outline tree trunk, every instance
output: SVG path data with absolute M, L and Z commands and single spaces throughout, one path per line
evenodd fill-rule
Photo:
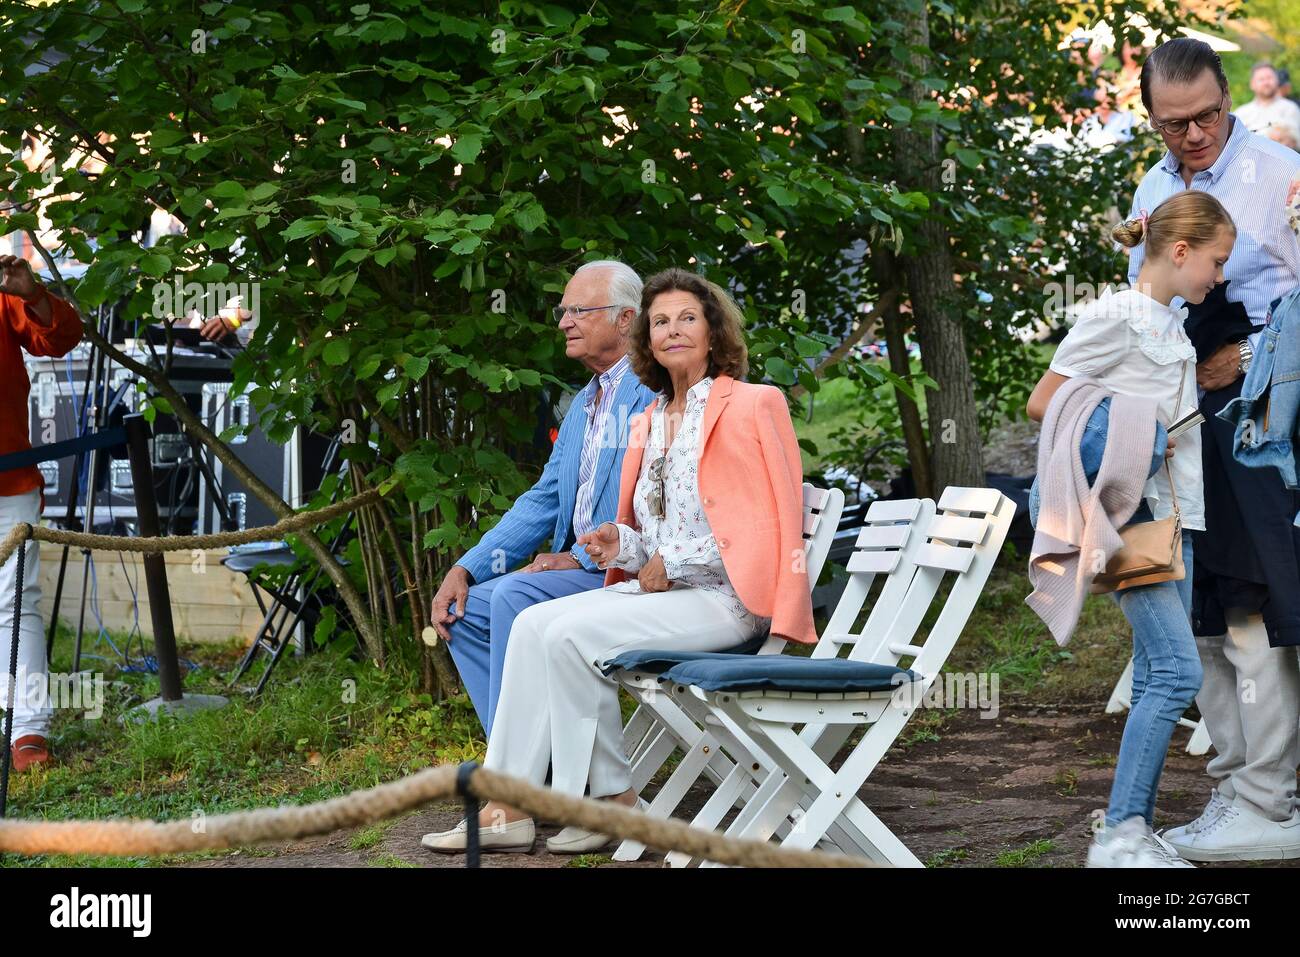
M 905 339 L 907 324 L 903 319 L 900 308 L 905 286 L 894 253 L 882 244 L 879 249 L 869 249 L 873 272 L 881 294 L 875 308 L 881 312 L 891 371 L 902 379 L 912 380 Z M 917 404 L 896 388 L 895 395 L 917 497 L 933 497 L 933 476 L 931 455 Z M 851 117 L 845 127 L 849 154 L 854 166 L 860 169 L 866 167 L 866 151 L 861 128 Z
M 912 475 L 917 497 L 934 498 L 934 487 L 931 456 L 917 403 L 895 387 L 894 392 L 900 415 Z M 896 296 L 883 313 L 883 324 L 891 371 L 901 378 L 911 381 L 911 370 L 907 352 L 906 335 L 907 324 L 899 307 L 900 296 Z M 894 253 L 885 247 L 872 255 L 874 270 L 881 287 L 887 294 L 892 290 L 901 290 L 902 280 Z
M 901 257 L 909 292 L 923 369 L 939 386 L 926 397 L 928 426 L 933 448 L 934 492 L 939 495 L 948 485 L 979 486 L 984 484 L 981 440 L 975 403 L 973 378 L 967 354 L 960 297 L 954 278 L 955 268 L 948 229 L 933 207 L 913 238 L 915 251 Z M 938 128 L 930 126 L 920 131 L 903 125 L 895 134 L 895 156 L 902 186 L 906 175 L 906 187 L 935 197 L 941 193 Z M 911 58 L 906 91 L 916 103 L 932 98 L 921 80 L 926 72 L 929 43 L 928 16 L 925 3 L 900 4 L 895 13 L 904 26 Z

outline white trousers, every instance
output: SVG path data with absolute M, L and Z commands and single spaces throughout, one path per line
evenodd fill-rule
M 1297 733 L 1300 719 L 1300 672 L 1296 647 L 1271 647 L 1261 615 L 1230 608 L 1225 616 L 1229 632 L 1222 636 L 1196 638 L 1205 677 L 1196 699 L 1217 754 L 1206 766 L 1222 797 L 1272 821 L 1285 821 L 1292 815 L 1296 792 L 1296 770 L 1300 755 L 1300 738 Z
M 665 592 L 641 594 L 598 589 L 555 599 L 526 608 L 514 621 L 507 650 L 499 701 L 484 766 L 541 785 L 550 765 L 553 790 L 576 796 L 608 797 L 631 788 L 629 765 L 624 751 L 617 682 L 603 675 L 598 668 L 619 653 L 636 648 L 659 648 L 686 651 L 722 651 L 749 639 L 752 631 L 727 608 L 724 599 L 701 590 L 678 585 Z
M 38 605 L 41 598 L 39 579 L 39 542 L 25 542 L 26 556 L 20 625 L 16 694 L 14 704 L 13 740 L 32 734 L 47 736 L 52 712 L 47 686 L 48 681 L 43 623 Z M 14 592 L 18 558 L 17 552 L 0 568 L 0 706 L 10 707 L 9 671 L 14 617 Z M 19 522 L 38 524 L 40 520 L 40 491 L 34 490 L 16 496 L 0 496 L 0 536 L 5 535 Z

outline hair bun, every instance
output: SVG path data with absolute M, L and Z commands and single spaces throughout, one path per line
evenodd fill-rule
M 1128 248 L 1136 247 L 1143 241 L 1145 233 L 1145 223 L 1140 217 L 1119 222 L 1111 231 L 1112 238 L 1121 245 Z

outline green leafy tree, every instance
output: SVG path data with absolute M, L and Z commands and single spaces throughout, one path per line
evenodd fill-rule
M 980 429 L 968 424 L 947 444 L 934 435 L 948 417 L 975 422 L 975 397 L 1013 395 L 1030 373 L 1011 328 L 1042 308 L 1038 279 L 1066 253 L 1057 235 L 1102 208 L 1107 193 L 1075 194 L 1088 179 L 1032 170 L 1000 119 L 1017 112 L 1054 122 L 1040 107 L 1078 78 L 1055 48 L 1061 8 L 1052 3 L 889 3 L 872 10 L 800 0 L 626 3 L 337 2 L 72 0 L 3 9 L 9 42 L 0 49 L 0 143 L 16 156 L 7 164 L 11 230 L 34 231 L 38 212 L 56 228 L 61 248 L 90 266 L 68 290 L 82 308 L 122 301 L 129 322 L 153 322 L 158 284 L 257 282 L 262 313 L 256 341 L 236 362 L 236 387 L 248 387 L 273 438 L 301 425 L 345 438 L 352 491 L 383 487 L 384 501 L 361 511 L 346 565 L 332 558 L 318 536 L 302 535 L 298 547 L 327 570 L 371 659 L 383 662 L 387 640 L 409 640 L 426 626 L 432 591 L 447 568 L 535 477 L 546 447 L 536 442 L 539 409 L 582 381 L 547 314 L 573 269 L 587 259 L 618 257 L 643 273 L 684 264 L 732 287 L 748 314 L 753 377 L 809 393 L 825 375 L 849 375 L 894 392 L 913 461 L 930 462 L 936 481 L 966 480 L 980 449 Z M 852 348 L 883 317 L 900 336 L 915 322 L 928 378 L 856 357 Z M 191 429 L 281 515 L 290 509 L 187 411 L 162 375 L 135 365 Z M 178 217 L 185 231 L 142 249 L 143 226 L 155 208 Z M 456 681 L 443 648 L 425 649 L 426 686 L 446 692 Z M 53 153 L 45 169 L 30 171 L 17 155 L 29 135 Z M 927 404 L 915 390 L 939 390 Z

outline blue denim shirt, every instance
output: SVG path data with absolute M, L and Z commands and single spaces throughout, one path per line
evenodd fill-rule
M 1090 485 L 1099 473 L 1107 439 L 1110 402 L 1110 397 L 1101 400 L 1085 424 L 1083 436 L 1080 441 L 1080 461 Z M 1167 443 L 1167 433 L 1163 424 L 1157 421 L 1155 442 L 1148 478 L 1153 477 L 1163 464 Z M 1036 474 L 1030 490 L 1028 503 L 1031 525 L 1036 527 L 1040 503 L 1039 480 Z M 1153 516 L 1145 499 L 1142 499 L 1129 524 L 1153 520 Z
M 1233 455 L 1238 462 L 1249 467 L 1275 467 L 1289 489 L 1300 488 L 1296 458 L 1296 436 L 1300 407 L 1300 291 L 1299 287 L 1273 303 L 1254 358 L 1243 382 L 1240 395 L 1228 403 L 1218 414 L 1219 418 L 1235 426 Z M 1293 523 L 1300 525 L 1300 512 Z

